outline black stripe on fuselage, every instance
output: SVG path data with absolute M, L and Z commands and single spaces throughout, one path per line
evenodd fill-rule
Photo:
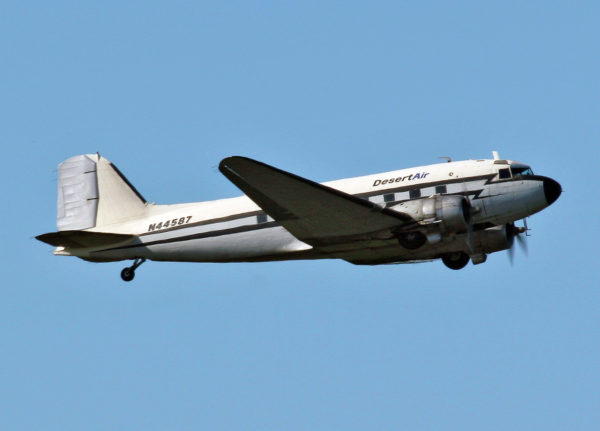
M 207 225 L 212 224 L 236 220 L 254 216 L 257 216 L 261 214 L 265 214 L 265 212 L 260 210 L 250 212 L 237 214 L 224 217 L 212 219 L 205 220 L 197 222 L 189 223 L 184 225 L 180 225 L 169 228 L 152 231 L 145 232 L 137 236 L 154 235 L 152 234 L 162 233 L 199 226 Z
M 211 231 L 188 235 L 175 237 L 159 240 L 151 241 L 111 248 L 95 251 L 96 252 L 103 252 L 117 250 L 129 249 L 139 247 L 145 247 L 155 245 L 194 240 L 221 236 L 253 231 L 261 229 L 275 227 L 279 226 L 279 223 L 275 222 L 260 223 L 262 224 L 247 225 L 230 228 Z M 161 232 L 163 231 L 155 233 L 156 234 L 163 233 Z
M 468 197 L 472 195 L 477 195 L 472 198 L 472 200 L 481 199 L 479 196 L 485 189 L 478 189 L 476 190 L 472 190 L 460 192 L 450 193 L 444 193 L 443 196 L 463 196 Z M 392 207 L 401 203 L 407 202 L 413 200 L 426 198 L 422 196 L 422 197 L 411 199 L 405 199 L 386 202 L 385 203 L 386 208 Z M 486 195 L 485 198 L 493 197 L 498 195 Z

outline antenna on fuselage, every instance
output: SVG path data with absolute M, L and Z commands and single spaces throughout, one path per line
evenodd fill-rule
M 492 151 L 493 159 L 496 160 L 500 160 L 500 157 L 498 151 Z
M 452 160 L 451 161 L 451 157 L 448 156 L 441 156 L 437 158 L 442 159 L 446 160 L 449 164 Z

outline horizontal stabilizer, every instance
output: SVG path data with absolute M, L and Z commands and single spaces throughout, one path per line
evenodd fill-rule
M 36 239 L 56 247 L 75 248 L 83 248 L 105 246 L 120 243 L 135 238 L 135 235 L 109 233 L 81 231 L 75 230 L 67 230 L 43 234 L 35 237 Z

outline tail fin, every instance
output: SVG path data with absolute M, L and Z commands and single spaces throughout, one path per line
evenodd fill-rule
M 70 230 L 81 230 L 109 225 L 126 221 L 144 214 L 147 202 L 141 195 L 109 160 L 96 154 L 73 156 L 58 165 L 58 183 L 57 226 L 59 231 Z

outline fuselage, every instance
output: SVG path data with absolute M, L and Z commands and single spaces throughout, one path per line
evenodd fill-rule
M 147 204 L 144 216 L 86 230 L 90 232 L 107 232 L 135 235 L 135 239 L 108 246 L 72 249 L 59 247 L 55 254 L 74 255 L 91 261 L 108 261 L 139 258 L 163 261 L 215 262 L 332 258 L 379 263 L 428 260 L 449 252 L 466 250 L 464 234 L 455 234 L 436 239 L 416 250 L 406 249 L 393 239 L 384 239 L 366 244 L 349 245 L 327 250 L 318 250 L 297 239 L 246 196 L 203 202 L 168 205 Z M 550 178 L 534 175 L 529 166 L 515 161 L 483 159 L 442 163 L 322 183 L 334 189 L 371 201 L 381 207 L 402 211 L 408 202 L 437 195 L 459 195 L 467 198 L 472 208 L 473 225 L 476 231 L 482 231 L 527 217 L 550 205 L 560 195 L 560 185 Z

